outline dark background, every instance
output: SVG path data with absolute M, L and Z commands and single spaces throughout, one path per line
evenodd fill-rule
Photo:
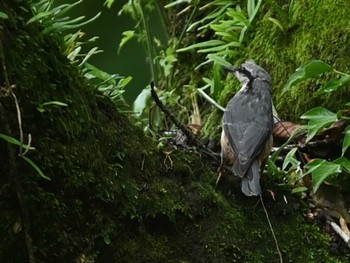
M 81 30 L 86 33 L 85 40 L 95 36 L 100 38 L 91 44 L 83 45 L 83 53 L 96 46 L 105 52 L 92 56 L 89 60 L 90 63 L 111 74 L 118 74 L 124 76 L 132 76 L 132 81 L 127 85 L 124 97 L 130 106 L 141 90 L 147 86 L 151 79 L 151 73 L 147 61 L 147 57 L 144 46 L 135 39 L 133 39 L 123 46 L 118 55 L 118 46 L 122 37 L 122 32 L 128 30 L 133 30 L 138 31 L 135 27 L 136 23 L 131 17 L 126 14 L 117 15 L 127 0 L 116 0 L 110 9 L 104 5 L 105 0 L 84 0 L 83 2 L 72 9 L 68 15 L 73 18 L 84 15 L 88 20 L 101 11 L 101 15 L 94 21 L 82 27 Z M 159 34 L 162 29 L 160 24 L 155 23 L 157 16 L 152 14 L 152 29 Z M 73 3 L 77 1 L 69 0 L 57 0 L 53 3 L 56 6 L 67 3 Z M 74 32 L 79 31 L 76 28 Z

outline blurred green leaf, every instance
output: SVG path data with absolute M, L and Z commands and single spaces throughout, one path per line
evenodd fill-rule
M 290 165 L 292 166 L 291 169 L 295 169 L 299 166 L 300 162 L 295 158 L 295 153 L 297 152 L 298 148 L 296 147 L 289 151 L 285 158 L 282 166 L 282 170 L 286 170 L 287 166 Z
M 41 12 L 36 15 L 30 19 L 29 20 L 27 23 L 28 24 L 32 23 L 48 16 L 52 15 L 52 11 L 47 11 L 45 12 Z
M 115 0 L 106 0 L 104 4 L 105 6 L 106 4 L 108 8 L 112 8 L 111 7 L 113 4 Z
M 85 63 L 85 67 L 87 71 L 89 72 L 85 73 L 85 77 L 86 77 L 89 79 L 97 78 L 106 82 L 113 85 L 116 85 L 116 80 L 114 79 L 122 78 L 121 76 L 114 74 L 112 74 L 112 75 L 94 66 L 88 63 Z
M 334 69 L 329 65 L 322 61 L 318 60 L 313 60 L 298 68 L 295 73 L 291 75 L 286 84 L 283 90 L 283 92 L 289 91 L 291 87 L 295 85 L 301 81 L 307 78 L 310 78 L 318 76 L 322 74 L 330 71 Z
M 232 64 L 230 63 L 222 57 L 218 56 L 214 54 L 209 54 L 208 53 L 207 58 L 212 61 L 216 64 L 224 67 L 232 67 Z
M 213 99 L 203 90 L 200 88 L 198 89 L 197 89 L 200 94 L 210 103 L 222 111 L 225 111 L 225 108 L 224 108 L 220 105 Z
M 0 11 L 0 18 L 3 19 L 7 19 L 8 17 L 9 16 L 5 13 Z
M 213 84 L 214 84 L 211 88 L 210 93 L 213 98 L 216 99 L 220 96 L 219 95 L 223 88 L 222 85 L 221 77 L 222 73 L 222 66 L 219 65 L 214 63 L 213 70 Z
M 172 48 L 168 48 L 165 52 L 163 50 L 161 53 L 162 57 L 159 61 L 159 63 L 161 66 L 163 70 L 165 78 L 171 74 L 174 64 L 177 60 L 173 49 Z
M 133 30 L 130 30 L 122 32 L 123 37 L 120 42 L 118 49 L 118 53 L 119 53 L 122 47 L 135 36 L 135 31 Z
M 120 79 L 118 83 L 117 84 L 117 88 L 124 88 L 132 81 L 132 77 L 130 76 Z
M 109 235 L 105 235 L 103 239 L 104 239 L 105 244 L 110 245 L 111 243 L 110 236 Z
M 291 193 L 293 194 L 294 193 L 298 193 L 307 191 L 309 189 L 307 187 L 301 186 L 302 187 L 297 187 L 293 189 L 292 189 Z
M 262 2 L 262 0 L 258 0 L 257 4 L 255 4 L 255 0 L 248 0 L 247 5 L 249 21 L 251 23 L 254 19 L 259 9 Z
M 206 41 L 198 43 L 188 46 L 184 48 L 178 49 L 177 52 L 182 52 L 192 50 L 192 49 L 205 48 L 217 46 L 224 44 L 226 44 L 226 43 L 220 40 L 210 40 Z
M 345 130 L 345 133 L 342 146 L 342 155 L 343 157 L 346 151 L 350 145 L 350 126 L 347 126 Z
M 284 29 L 282 25 L 279 20 L 275 19 L 276 18 L 269 17 L 268 19 L 279 28 L 282 30 L 280 31 L 284 31 Z
M 350 160 L 348 158 L 344 157 L 341 157 L 333 161 L 333 163 L 338 164 L 340 164 L 342 166 L 343 170 L 344 170 L 348 173 L 350 173 Z
M 164 6 L 164 8 L 169 8 L 179 4 L 186 3 L 190 3 L 193 1 L 189 0 L 175 0 L 177 1 L 172 1 L 171 3 Z
M 133 109 L 137 116 L 139 116 L 143 113 L 147 106 L 149 106 L 151 102 L 151 96 L 150 89 L 148 88 L 144 88 L 137 97 L 134 102 Z
M 66 107 L 68 106 L 68 104 L 58 101 L 50 101 L 48 102 L 47 102 L 40 104 L 37 108 L 38 111 L 41 112 L 45 112 L 45 111 L 44 107 L 49 106 L 53 106 L 51 105 L 55 106 Z
M 335 122 L 337 119 L 337 114 L 330 111 L 322 107 L 317 107 L 310 110 L 303 114 L 300 118 L 309 120 L 308 123 L 307 127 L 308 131 L 308 135 L 306 139 L 306 142 L 310 141 L 320 129 L 324 128 Z

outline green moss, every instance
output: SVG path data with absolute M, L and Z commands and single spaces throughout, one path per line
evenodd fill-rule
M 344 87 L 341 91 L 329 95 L 315 96 L 314 92 L 321 87 L 318 80 L 306 81 L 299 84 L 293 91 L 282 94 L 282 90 L 290 75 L 294 72 L 296 68 L 312 59 L 319 59 L 324 61 L 339 70 L 346 72 L 348 69 L 348 55 L 350 51 L 348 43 L 350 30 L 348 19 L 341 19 L 347 17 L 346 10 L 350 9 L 350 3 L 345 0 L 337 2 L 326 0 L 316 2 L 304 1 L 294 1 L 291 10 L 291 17 L 288 17 L 289 5 L 285 5 L 281 7 L 287 17 L 281 17 L 272 11 L 268 11 L 258 23 L 254 33 L 254 37 L 249 43 L 247 50 L 244 55 L 254 59 L 268 70 L 273 78 L 274 100 L 277 110 L 283 119 L 297 121 L 300 115 L 309 109 L 316 106 L 323 106 L 335 111 L 341 109 L 346 102 L 350 99 L 348 87 Z M 281 30 L 268 19 L 271 17 L 276 17 L 283 21 L 288 21 L 283 23 L 285 31 Z M 326 80 L 332 76 L 326 76 Z M 323 84 L 327 83 L 323 80 Z

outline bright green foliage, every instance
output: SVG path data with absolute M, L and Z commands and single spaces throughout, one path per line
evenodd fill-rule
M 67 19 L 67 17 L 60 17 L 79 4 L 84 0 L 79 0 L 72 4 L 63 4 L 57 7 L 52 8 L 53 0 L 43 0 L 36 3 L 33 3 L 32 7 L 36 12 L 37 14 L 28 20 L 27 24 L 40 21 L 44 25 L 43 34 L 56 33 L 60 33 L 64 30 L 75 29 L 80 27 L 93 21 L 100 16 L 101 13 L 97 13 L 95 16 L 88 20 L 84 21 L 85 17 L 86 16 L 82 16 L 74 19 Z
M 338 118 L 336 114 L 324 108 L 320 107 L 317 107 L 310 110 L 303 114 L 303 115 L 299 118 L 308 120 L 308 125 L 306 126 L 308 130 L 308 135 L 306 139 L 306 142 L 310 141 L 316 134 L 318 132 L 322 129 L 329 126 L 335 122 Z
M 311 162 L 311 163 L 307 164 L 305 168 L 309 171 L 303 175 L 306 175 L 312 172 L 312 183 L 313 191 L 316 192 L 325 179 L 327 179 L 329 176 L 341 173 L 341 165 L 330 162 L 328 162 L 325 160 L 320 159 L 316 159 Z
M 325 63 L 316 59 L 305 64 L 298 68 L 294 74 L 292 74 L 287 82 L 286 86 L 284 87 L 283 92 L 289 91 L 291 87 L 291 86 L 295 85 L 299 82 L 307 78 L 311 78 L 316 77 L 324 73 L 328 72 L 332 70 L 332 67 Z
M 330 81 L 323 87 L 318 90 L 316 94 L 335 92 L 344 86 L 350 80 L 350 75 L 337 71 L 329 65 L 319 60 L 313 60 L 298 68 L 295 73 L 291 75 L 283 91 L 289 91 L 292 86 L 308 78 L 317 78 L 322 79 L 323 74 L 327 72 L 332 71 L 342 76 L 340 79 Z M 329 162 L 325 160 L 317 159 L 305 166 L 307 172 L 301 175 L 300 168 L 298 174 L 298 180 L 308 174 L 312 173 L 312 188 L 315 193 L 325 180 L 334 178 L 338 174 L 342 172 L 350 174 L 345 164 L 349 162 L 346 157 L 341 157 L 342 162 L 337 160 Z M 333 124 L 339 119 L 348 119 L 347 110 L 341 110 L 336 114 L 322 107 L 315 107 L 303 114 L 300 118 L 308 121 L 307 125 L 303 126 L 302 129 L 306 129 L 308 133 L 305 142 L 308 143 L 319 132 Z M 298 161 L 293 157 L 295 153 L 296 148 L 288 153 L 282 168 L 284 171 L 287 166 L 286 164 L 292 164 L 292 168 L 290 170 L 296 165 L 299 167 Z M 350 144 L 349 127 L 346 127 L 343 140 L 341 156 L 344 156 Z M 306 190 L 305 187 L 298 190 L 302 189 Z

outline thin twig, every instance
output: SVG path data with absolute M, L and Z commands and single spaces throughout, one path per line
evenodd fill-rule
M 150 84 L 151 90 L 151 94 L 156 104 L 165 115 L 174 123 L 176 127 L 182 131 L 188 139 L 189 146 L 190 145 L 195 146 L 200 152 L 201 153 L 212 159 L 216 164 L 221 165 L 221 167 L 229 171 L 233 170 L 232 169 L 226 165 L 221 163 L 221 160 L 216 153 L 205 147 L 195 136 L 190 129 L 189 129 L 176 118 L 162 102 L 159 98 L 155 90 L 154 84 L 153 80 Z M 217 181 L 221 178 L 221 174 L 220 177 Z
M 264 202 L 262 196 L 263 195 L 259 195 L 261 203 L 262 203 L 263 209 L 265 213 L 266 217 L 268 223 L 274 240 L 276 247 L 277 252 L 278 252 L 280 263 L 283 263 L 283 258 L 281 252 L 279 248 L 278 242 L 276 237 L 270 220 L 269 217 L 267 210 L 264 204 Z
M 164 105 L 160 99 L 159 98 L 155 90 L 154 84 L 153 80 L 150 84 L 151 90 L 151 94 L 156 104 L 160 109 L 162 111 L 166 114 L 166 116 L 170 118 L 170 119 L 176 126 L 178 128 L 185 134 L 190 142 L 191 145 L 198 146 L 200 145 L 199 141 L 198 141 L 190 130 L 183 124 L 178 120 L 176 118 Z
M 20 135 L 20 141 L 19 152 L 18 156 L 22 156 L 23 146 L 23 131 L 22 126 L 21 113 L 18 101 L 16 96 L 12 90 L 11 89 L 11 94 L 13 97 L 14 98 L 17 112 L 17 116 L 19 129 Z
M 28 152 L 30 150 L 32 138 L 30 132 L 28 135 L 28 142 L 27 147 L 24 152 L 23 152 L 21 156 L 25 156 Z

